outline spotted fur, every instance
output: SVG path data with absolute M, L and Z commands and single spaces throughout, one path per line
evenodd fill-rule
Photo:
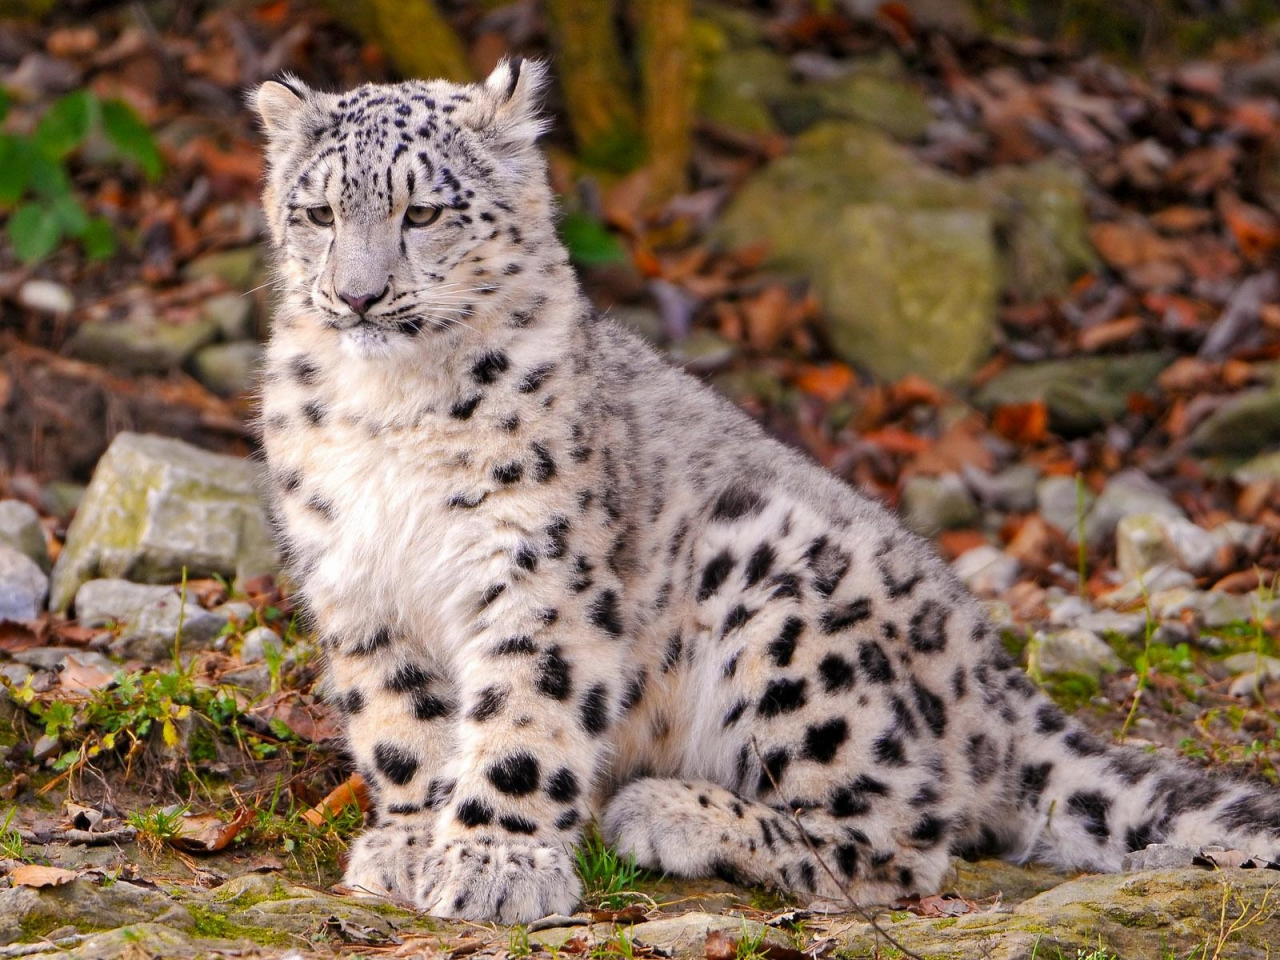
M 588 308 L 555 234 L 544 163 L 535 146 L 542 65 L 503 63 L 483 85 L 418 82 L 318 94 L 294 80 L 263 85 L 256 98 L 270 141 L 265 202 L 284 298 L 268 351 L 261 421 L 282 545 L 328 655 L 330 694 L 345 714 L 350 748 L 376 799 L 377 822 L 353 847 L 347 884 L 396 894 L 440 915 L 521 922 L 574 908 L 580 892 L 568 852 L 598 811 L 608 840 L 647 867 L 688 876 L 716 874 L 795 892 L 876 902 L 938 889 L 952 852 L 985 848 L 1085 869 L 1116 870 L 1124 853 L 1153 841 L 1220 842 L 1274 855 L 1280 843 L 1280 806 L 1270 794 L 1095 740 L 1045 700 L 1003 653 L 979 606 L 932 551 L 883 509 L 764 434 L 739 411 Z

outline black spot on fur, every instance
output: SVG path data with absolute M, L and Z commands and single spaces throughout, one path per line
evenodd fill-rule
M 966 753 L 970 766 L 970 772 L 975 783 L 982 784 L 989 782 L 996 774 L 999 762 L 998 749 L 994 741 L 985 734 L 977 733 L 969 737 L 966 746 Z
M 740 698 L 727 710 L 723 719 L 722 726 L 727 727 L 732 726 L 740 720 L 746 710 L 749 706 L 749 702 L 745 699 Z
M 588 615 L 591 623 L 615 637 L 621 636 L 623 630 L 617 594 L 613 589 L 606 589 L 596 596 L 591 605 Z
M 1067 797 L 1067 812 L 1080 819 L 1087 833 L 1104 841 L 1110 837 L 1110 829 L 1107 822 L 1112 803 L 1111 799 L 1098 791 L 1080 790 Z
M 1107 749 L 1105 744 L 1098 738 L 1082 730 L 1074 730 L 1069 732 L 1063 737 L 1062 742 L 1071 752 L 1079 756 L 1099 756 L 1105 753 Z
M 753 553 L 749 559 L 744 570 L 747 587 L 755 586 L 769 573 L 776 556 L 773 546 L 767 543 L 762 543 Z
M 773 789 L 775 783 L 780 787 L 791 758 L 787 748 L 779 747 L 763 755 L 763 766 L 758 783 L 758 791 L 762 793 Z
M 808 727 L 805 734 L 804 757 L 824 764 L 830 763 L 841 745 L 849 739 L 848 722 L 843 718 L 835 718 L 822 724 Z
M 506 354 L 500 351 L 489 351 L 477 359 L 473 364 L 471 371 L 472 376 L 477 384 L 491 384 L 496 381 L 499 375 L 509 369 L 510 361 Z
M 908 639 L 912 647 L 919 652 L 926 653 L 939 652 L 946 647 L 946 623 L 949 611 L 935 600 L 925 600 L 912 616 L 909 627 Z
M 804 629 L 804 622 L 799 617 L 789 616 L 783 623 L 779 633 L 769 644 L 766 652 L 775 665 L 780 668 L 787 667 L 790 663 L 796 648 L 797 642 Z
M 472 828 L 491 824 L 493 817 L 493 810 L 480 799 L 470 798 L 459 803 L 455 812 L 455 818 L 466 827 Z
M 489 767 L 486 773 L 487 779 L 501 793 L 512 796 L 524 796 L 535 791 L 538 787 L 540 774 L 538 761 L 531 753 L 519 752 L 510 755 Z
M 517 815 L 505 814 L 498 817 L 499 826 L 509 832 L 522 835 L 531 835 L 537 831 L 536 823 Z
M 874 641 L 866 641 L 860 645 L 858 655 L 860 667 L 871 682 L 881 684 L 890 683 L 894 678 L 894 671 L 882 647 Z
M 572 689 L 571 666 L 563 657 L 559 645 L 546 650 L 538 660 L 535 684 L 538 691 L 542 694 L 558 701 L 566 700 Z
M 663 673 L 669 673 L 679 661 L 683 651 L 683 639 L 679 632 L 674 632 L 668 640 L 667 647 L 665 651 L 661 668 Z
M 929 690 L 913 679 L 912 686 L 916 705 L 925 723 L 936 737 L 941 737 L 945 730 L 947 721 L 945 705 L 941 697 Z
M 469 420 L 482 398 L 482 395 L 477 393 L 466 398 L 461 399 L 455 402 L 451 407 L 449 413 L 452 418 L 463 421 Z
M 820 625 L 824 634 L 833 634 L 850 628 L 871 618 L 871 601 L 865 597 L 860 597 L 841 607 L 829 608 L 823 611 L 820 617 Z
M 413 692 L 411 696 L 413 713 L 416 719 L 423 721 L 430 721 L 449 716 L 453 713 L 453 704 L 427 690 L 420 689 Z
M 499 641 L 490 651 L 493 656 L 506 656 L 536 653 L 538 648 L 530 636 L 516 636 Z
M 508 698 L 509 692 L 504 686 L 493 685 L 486 688 L 479 693 L 475 704 L 468 714 L 468 719 L 478 722 L 485 722 L 498 714 L 505 706 Z
M 874 755 L 879 762 L 888 766 L 901 766 L 905 764 L 905 751 L 902 741 L 892 733 L 884 733 L 874 741 L 873 747 Z
M 543 483 L 555 477 L 557 470 L 555 462 L 546 448 L 542 444 L 534 442 L 531 446 L 534 455 L 533 476 L 536 482 Z
M 910 840 L 916 845 L 927 849 L 938 845 L 945 838 L 949 825 L 947 820 L 929 813 L 916 823 L 911 829 L 908 835 Z
M 583 699 L 580 709 L 580 719 L 583 729 L 592 736 L 598 736 L 604 733 L 609 725 L 607 688 L 602 684 L 597 684 L 591 687 Z
M 760 717 L 769 718 L 798 710 L 806 704 L 805 692 L 806 682 L 803 678 L 779 678 L 770 682 L 761 697 L 757 710 Z
M 302 409 L 303 416 L 310 425 L 315 426 L 319 426 L 323 424 L 326 417 L 326 411 L 324 406 L 319 400 L 311 400 L 306 403 Z
M 1036 732 L 1040 734 L 1050 734 L 1059 732 L 1065 728 L 1066 722 L 1064 715 L 1053 703 L 1044 702 L 1036 709 Z
M 726 488 L 720 493 L 712 509 L 711 517 L 712 521 L 731 521 L 740 519 L 746 516 L 758 514 L 764 508 L 764 500 L 756 491 L 740 485 L 734 485 Z
M 738 604 L 730 610 L 726 616 L 720 632 L 721 638 L 729 633 L 740 628 L 748 622 L 755 613 L 742 604 Z
M 707 563 L 703 570 L 697 597 L 698 602 L 703 602 L 716 593 L 728 577 L 734 565 L 734 559 L 728 551 L 721 551 Z
M 375 745 L 374 754 L 375 763 L 378 770 L 387 780 L 396 785 L 403 786 L 413 779 L 419 767 L 419 760 L 406 749 L 386 742 L 380 742 Z
M 494 467 L 493 472 L 493 476 L 496 481 L 503 484 L 512 484 L 518 482 L 523 475 L 523 466 L 518 460 L 504 464 L 500 464 Z
M 1036 764 L 1024 764 L 1021 768 L 1019 776 L 1019 803 L 1026 806 L 1033 806 L 1037 805 L 1046 787 L 1053 768 L 1053 763 L 1048 761 Z
M 854 666 L 843 657 L 835 653 L 827 653 L 818 664 L 818 670 L 824 691 L 829 694 L 850 689 L 854 685 L 855 679 Z
M 537 391 L 546 381 L 554 369 L 555 363 L 545 363 L 535 368 L 525 375 L 518 384 L 517 389 L 521 394 L 528 394 Z
M 352 688 L 340 697 L 338 701 L 339 709 L 345 714 L 349 716 L 357 715 L 362 712 L 366 705 L 366 698 L 363 692 L 357 688 Z
M 546 785 L 546 792 L 551 799 L 560 803 L 567 803 L 576 799 L 580 792 L 580 786 L 577 776 L 568 767 L 562 767 L 549 778 Z

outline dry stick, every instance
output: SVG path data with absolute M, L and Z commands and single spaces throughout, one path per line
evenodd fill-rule
M 875 917 L 855 901 L 848 887 L 832 870 L 813 845 L 795 809 L 789 808 L 789 815 L 796 826 L 803 842 L 819 865 L 844 896 L 849 905 L 881 936 L 904 955 L 912 960 L 925 960 L 922 956 L 909 950 L 883 928 Z M 752 750 L 778 796 L 782 796 L 779 784 L 761 755 L 756 738 L 752 735 L 751 742 Z M 989 956 L 987 952 L 983 948 L 983 954 Z

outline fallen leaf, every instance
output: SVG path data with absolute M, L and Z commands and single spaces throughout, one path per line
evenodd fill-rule
M 804 392 L 828 403 L 832 403 L 846 395 L 856 380 L 854 372 L 847 364 L 831 363 L 823 365 L 806 366 L 796 379 L 797 386 Z
M 329 819 L 335 817 L 348 807 L 354 804 L 363 812 L 368 809 L 369 801 L 367 786 L 361 775 L 355 773 L 333 790 L 317 805 L 303 814 L 303 818 L 314 827 L 320 827 Z
M 66 693 L 77 694 L 85 694 L 108 687 L 114 682 L 115 672 L 108 672 L 88 664 L 82 664 L 75 656 L 69 654 L 64 658 L 63 667 L 58 676 L 61 690 Z
M 1092 243 L 1106 262 L 1116 269 L 1129 269 L 1154 262 L 1167 260 L 1171 254 L 1169 243 L 1152 230 L 1140 224 L 1125 222 L 1105 222 L 1093 225 L 1089 232 Z
M 1020 445 L 1027 446 L 1040 443 L 1046 438 L 1048 423 L 1047 407 L 1043 401 L 1038 400 L 1027 403 L 1004 405 L 996 408 L 992 414 L 992 424 L 995 431 L 1007 439 Z
M 977 911 L 978 906 L 956 894 L 938 894 L 921 897 L 913 897 L 900 900 L 892 905 L 892 909 L 905 910 L 922 917 L 932 918 L 953 917 L 960 916 Z
M 735 960 L 739 955 L 739 940 L 730 936 L 723 931 L 716 930 L 708 933 L 704 945 L 704 954 L 707 960 Z M 806 954 L 796 949 L 768 941 L 764 941 L 753 948 L 752 955 L 767 958 L 767 960 L 811 960 Z
M 66 884 L 77 878 L 78 872 L 57 867 L 34 864 L 23 864 L 15 869 L 9 874 L 9 878 L 14 886 L 25 886 L 35 888 L 45 888 L 61 886 Z
M 168 841 L 175 847 L 184 851 L 198 853 L 212 853 L 224 850 L 256 815 L 254 810 L 246 808 L 240 810 L 230 822 L 224 822 L 215 814 L 205 814 L 185 815 L 180 821 L 177 834 Z

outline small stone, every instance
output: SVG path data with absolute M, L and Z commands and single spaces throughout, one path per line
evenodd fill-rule
M 1037 501 L 1037 490 L 1040 480 L 1040 471 L 1035 465 L 1019 464 L 993 475 L 986 474 L 972 467 L 966 467 L 964 474 L 965 480 L 976 493 L 984 506 L 991 509 L 1010 512 L 1025 513 L 1035 509 Z
M 94 651 L 62 646 L 49 646 L 45 647 L 33 647 L 10 654 L 13 660 L 35 669 L 55 671 L 63 667 L 68 657 L 74 657 L 78 664 L 111 673 L 119 668 L 107 658 Z
M 1087 516 L 1097 498 L 1086 486 L 1080 487 L 1075 478 L 1067 476 L 1050 476 L 1039 482 L 1036 489 L 1037 510 L 1046 522 L 1066 534 L 1074 541 L 1080 516 Z
M 1109 542 L 1114 535 L 1118 524 L 1126 516 L 1146 513 L 1181 519 L 1185 515 L 1169 498 L 1167 493 L 1139 470 L 1131 469 L 1117 474 L 1109 480 L 1086 518 L 1085 533 L 1089 543 Z
M 1148 621 L 1146 615 L 1142 612 L 1122 613 L 1110 610 L 1092 611 L 1077 618 L 1075 626 L 1099 635 L 1113 634 L 1129 639 L 1137 639 L 1145 636 Z
M 67 345 L 68 352 L 74 357 L 103 365 L 130 374 L 165 373 L 179 367 L 202 346 L 212 341 L 218 334 L 216 326 L 210 321 L 198 319 L 185 323 L 169 323 L 150 316 L 120 321 L 94 321 L 81 324 Z
M 950 474 L 938 477 L 916 475 L 908 479 L 902 489 L 901 510 L 904 521 L 910 529 L 922 535 L 929 536 L 945 530 L 968 526 L 976 522 L 979 516 L 978 508 L 965 485 L 958 475 Z
M 32 746 L 32 758 L 38 762 L 48 758 L 57 752 L 59 745 L 59 741 L 58 737 L 46 734 L 39 737 Z
M 692 372 L 699 373 L 709 373 L 722 367 L 731 361 L 736 354 L 737 348 L 731 343 L 710 330 L 698 329 L 682 340 L 672 345 L 669 352 L 673 360 Z
M 98 579 L 85 582 L 76 593 L 74 605 L 78 621 L 84 626 L 95 627 L 127 622 L 135 618 L 142 609 L 157 602 L 168 600 L 177 601 L 179 594 L 175 588 L 168 586 L 139 584 L 120 579 Z
M 75 303 L 74 295 L 67 287 L 51 281 L 36 279 L 31 279 L 23 283 L 18 290 L 17 298 L 19 303 L 27 308 L 50 314 L 63 315 L 70 313 L 74 309 Z
M 203 302 L 202 313 L 204 318 L 213 322 L 224 340 L 233 341 L 255 339 L 253 325 L 253 312 L 254 304 L 252 299 L 240 293 L 225 293 L 210 297 Z
M 1082 675 L 1100 679 L 1104 674 L 1122 669 L 1125 664 L 1108 645 L 1093 632 L 1082 629 L 1071 629 L 1059 632 L 1037 634 L 1029 655 L 1029 670 L 1044 676 Z
M 13 688 L 21 687 L 33 673 L 32 669 L 20 663 L 0 663 L 0 677 L 7 681 Z
M 245 634 L 242 645 L 240 655 L 241 662 L 247 665 L 260 662 L 267 659 L 269 650 L 274 651 L 273 656 L 278 657 L 284 653 L 284 645 L 278 634 L 272 629 L 265 627 L 258 627 Z
M 1207 417 L 1195 428 L 1187 439 L 1188 448 L 1196 454 L 1253 457 L 1280 441 L 1280 390 L 1270 389 L 1261 391 L 1236 395 Z M 1261 461 L 1252 461 L 1253 466 L 1246 475 L 1254 473 Z
M 183 275 L 189 279 L 216 278 L 221 280 L 233 289 L 246 292 L 254 286 L 254 281 L 263 268 L 264 252 L 260 246 L 248 246 L 205 254 L 188 263 L 183 270 Z
M 39 516 L 31 506 L 19 500 L 2 500 L 0 504 L 0 544 L 14 549 L 31 559 L 47 574 L 51 568 L 51 562 L 43 529 Z
M 1093 609 L 1087 601 L 1077 594 L 1070 594 L 1053 601 L 1049 601 L 1050 611 L 1049 623 L 1054 626 L 1067 627 L 1074 627 L 1080 619 L 1092 613 Z
M 244 601 L 233 601 L 224 602 L 212 611 L 222 616 L 237 625 L 245 624 L 255 615 L 256 611 L 252 605 Z
M 1117 565 L 1126 576 L 1136 577 L 1152 567 L 1163 564 L 1174 564 L 1193 573 L 1202 574 L 1211 570 L 1216 562 L 1220 547 L 1239 541 L 1243 544 L 1255 542 L 1249 531 L 1219 528 L 1215 531 L 1208 531 L 1181 517 L 1153 514 L 1132 514 L 1122 518 L 1116 528 Z
M 108 646 L 113 656 L 136 659 L 148 662 L 160 662 L 172 656 L 177 644 L 182 652 L 206 649 L 227 624 L 226 619 L 202 608 L 190 598 L 183 605 L 176 595 L 153 602 L 142 608 L 129 620 L 125 630 Z
M 1196 579 L 1190 574 L 1171 565 L 1161 565 L 1152 568 L 1146 572 L 1140 580 L 1135 578 L 1108 592 L 1098 599 L 1099 605 L 1119 609 L 1124 609 L 1156 597 L 1165 592 L 1193 587 Z M 1170 615 L 1159 611 L 1153 604 L 1153 610 L 1159 618 Z
M 87 489 L 85 485 L 75 483 L 67 481 L 51 481 L 41 487 L 41 502 L 44 509 L 51 514 L 60 518 L 68 518 L 77 510 Z
M 1020 565 L 1016 558 L 1010 556 L 992 545 L 982 545 L 966 552 L 953 563 L 953 570 L 975 594 L 984 597 L 996 597 L 1012 586 L 1020 570 Z
M 1221 661 L 1224 667 L 1233 674 L 1238 675 L 1251 670 L 1267 680 L 1280 680 L 1280 658 L 1249 652 L 1234 654 L 1226 657 Z
M 192 369 L 197 379 L 216 393 L 225 396 L 232 396 L 247 393 L 254 388 L 263 353 L 262 345 L 252 341 L 239 341 L 228 343 L 212 344 L 199 350 L 192 359 Z
M 1246 595 L 1239 595 L 1216 591 L 1210 591 L 1202 595 L 1200 610 L 1202 621 L 1207 628 L 1218 628 L 1252 620 L 1255 612 L 1252 598 Z
M 49 585 L 49 578 L 31 558 L 11 547 L 0 545 L 0 620 L 34 620 L 43 608 Z

